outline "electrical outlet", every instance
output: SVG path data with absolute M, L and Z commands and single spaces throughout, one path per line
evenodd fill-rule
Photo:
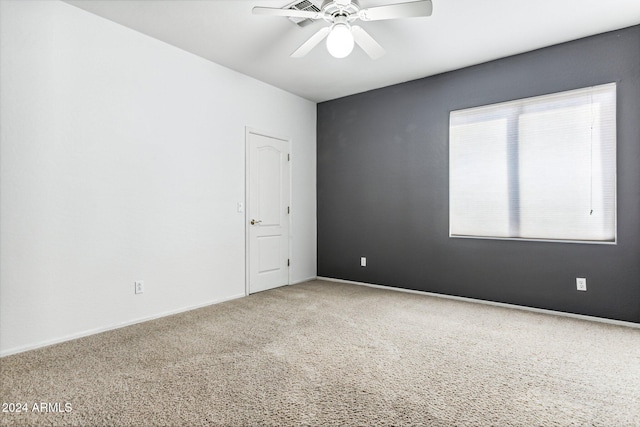
M 362 267 L 366 267 L 366 257 L 361 257 L 361 265 Z
M 582 291 L 586 291 L 587 289 L 586 282 L 586 278 L 576 278 L 576 286 L 577 290 Z
M 134 284 L 134 290 L 135 294 L 140 294 L 144 292 L 144 282 L 142 281 L 135 281 Z

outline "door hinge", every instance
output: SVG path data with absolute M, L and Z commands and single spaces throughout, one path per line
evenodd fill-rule
M 290 259 L 288 259 L 287 262 L 287 266 L 290 266 Z
M 291 159 L 291 156 L 289 152 L 287 156 L 288 156 L 288 161 L 292 160 Z
M 290 214 L 290 206 L 288 206 L 287 209 L 287 213 Z

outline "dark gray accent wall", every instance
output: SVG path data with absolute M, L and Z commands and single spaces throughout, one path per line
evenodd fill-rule
M 520 305 L 640 323 L 640 26 L 635 26 L 443 74 L 318 104 L 318 276 L 335 278 Z M 448 238 L 448 113 L 453 110 L 596 85 L 617 81 L 617 219 L 618 243 L 613 245 L 462 239 Z M 588 292 L 576 291 L 575 277 L 587 277 Z M 367 256 L 368 266 L 360 267 L 360 256 Z

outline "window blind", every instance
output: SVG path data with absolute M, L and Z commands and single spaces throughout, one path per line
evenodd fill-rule
M 616 243 L 616 83 L 603 85 L 450 112 L 450 237 L 502 238 Z

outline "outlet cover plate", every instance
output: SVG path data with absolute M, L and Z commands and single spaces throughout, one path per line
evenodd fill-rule
M 587 289 L 586 282 L 586 278 L 576 278 L 576 286 L 577 290 L 582 291 L 586 291 Z
M 134 290 L 135 294 L 140 294 L 144 292 L 144 282 L 142 281 L 135 281 L 134 284 Z

